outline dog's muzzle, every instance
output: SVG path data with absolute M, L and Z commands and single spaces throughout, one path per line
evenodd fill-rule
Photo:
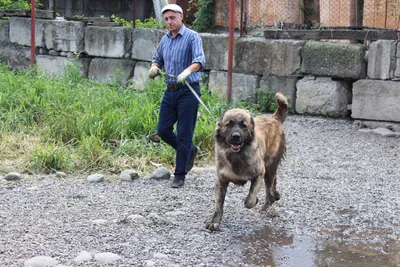
M 243 146 L 243 142 L 241 134 L 237 132 L 235 132 L 230 136 L 230 140 L 228 142 L 232 151 L 235 152 L 239 152 L 242 146 Z

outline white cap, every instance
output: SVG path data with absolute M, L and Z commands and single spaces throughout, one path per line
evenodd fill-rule
M 169 10 L 172 11 L 177 12 L 183 14 L 183 10 L 182 9 L 179 5 L 173 4 L 168 4 L 164 6 L 161 11 L 162 11 L 162 14 L 167 11 Z

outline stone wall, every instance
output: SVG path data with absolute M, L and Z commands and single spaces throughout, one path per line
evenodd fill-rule
M 327 42 L 286 40 L 269 40 L 262 38 L 236 38 L 235 43 L 232 97 L 234 101 L 253 94 L 257 88 L 267 88 L 284 93 L 288 97 L 290 106 L 296 113 L 337 117 L 348 117 L 352 119 L 400 122 L 400 41 L 390 41 L 380 40 L 373 42 L 367 47 L 363 45 Z M 36 26 L 37 66 L 49 74 L 57 76 L 64 75 L 66 63 L 75 62 L 79 64 L 82 75 L 90 79 L 102 82 L 111 82 L 117 79 L 124 84 L 129 81 L 142 90 L 146 85 L 148 69 L 158 43 L 166 31 L 151 29 L 136 29 L 125 27 L 103 27 L 87 26 L 81 22 L 44 20 L 37 19 Z M 28 68 L 30 61 L 30 18 L 13 17 L 8 21 L 0 19 L 0 59 L 16 69 Z M 201 34 L 206 58 L 205 72 L 208 76 L 207 82 L 211 92 L 218 91 L 225 95 L 227 86 L 228 34 Z

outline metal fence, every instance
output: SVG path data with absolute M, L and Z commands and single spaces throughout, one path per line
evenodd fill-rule
M 400 0 L 235 0 L 235 27 L 249 31 L 255 28 L 280 28 L 299 29 L 340 28 L 360 29 L 361 28 L 393 29 L 400 30 Z M 139 19 L 143 21 L 147 18 L 156 18 L 161 20 L 160 11 L 166 0 L 47 0 L 37 0 L 38 9 L 54 10 L 57 15 L 67 18 L 80 17 L 109 17 L 113 15 L 128 21 Z M 215 0 L 215 18 L 216 26 L 228 28 L 230 0 Z M 172 0 L 168 2 L 180 4 L 185 11 L 186 18 L 185 22 L 190 24 L 193 19 L 193 10 L 188 12 L 189 1 Z M 197 0 L 190 1 L 192 6 Z
M 236 17 L 234 25 L 238 28 L 244 28 L 248 30 L 255 28 L 265 27 L 270 28 L 314 29 L 325 28 L 350 28 L 348 29 L 362 28 L 395 29 L 400 30 L 400 0 L 293 0 L 235 0 L 236 9 L 235 12 Z M 229 17 L 229 0 L 216 0 L 216 25 L 220 27 L 228 27 Z
M 147 18 L 156 17 L 153 1 L 143 0 L 71 0 L 49 0 L 55 2 L 55 10 L 58 16 L 61 16 L 66 18 L 83 17 L 109 17 L 113 16 L 121 18 L 127 21 L 130 21 L 138 19 L 143 21 Z

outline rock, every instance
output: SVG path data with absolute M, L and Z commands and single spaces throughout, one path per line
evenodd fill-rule
M 95 219 L 97 220 L 93 220 L 92 223 L 92 224 L 99 225 L 106 224 L 109 222 L 107 220 L 103 219 Z
M 91 253 L 90 253 L 86 251 L 81 251 L 77 257 L 73 260 L 75 263 L 80 264 L 86 261 L 88 261 L 92 259 L 92 257 Z
M 36 256 L 34 257 L 29 259 L 24 262 L 24 266 L 27 267 L 31 267 L 56 266 L 58 263 L 59 262 L 55 259 L 51 257 L 45 256 Z
M 155 253 L 153 256 L 153 258 L 163 260 L 168 260 L 168 255 L 161 253 Z
M 10 181 L 14 181 L 19 180 L 21 179 L 21 175 L 17 172 L 11 172 L 7 174 L 4 178 L 5 180 Z
M 123 181 L 131 181 L 139 178 L 139 175 L 137 171 L 132 169 L 128 170 L 126 170 L 122 171 L 120 175 L 120 179 Z
M 156 169 L 151 175 L 150 177 L 151 179 L 162 180 L 170 179 L 171 175 L 168 169 L 164 167 L 163 167 Z
M 103 182 L 104 180 L 104 175 L 100 174 L 91 174 L 93 175 L 89 175 L 87 178 L 87 181 L 92 183 Z
M 107 252 L 103 252 L 105 253 L 99 253 L 94 256 L 95 259 L 99 262 L 103 264 L 108 264 L 113 263 L 121 259 L 121 256 L 118 255 L 113 253 Z
M 177 210 L 175 211 L 168 212 L 164 213 L 168 216 L 172 216 L 174 217 L 181 216 L 185 216 L 186 214 L 186 213 L 182 211 Z
M 59 178 L 63 178 L 67 176 L 67 174 L 63 172 L 57 171 L 55 174 L 55 176 Z

